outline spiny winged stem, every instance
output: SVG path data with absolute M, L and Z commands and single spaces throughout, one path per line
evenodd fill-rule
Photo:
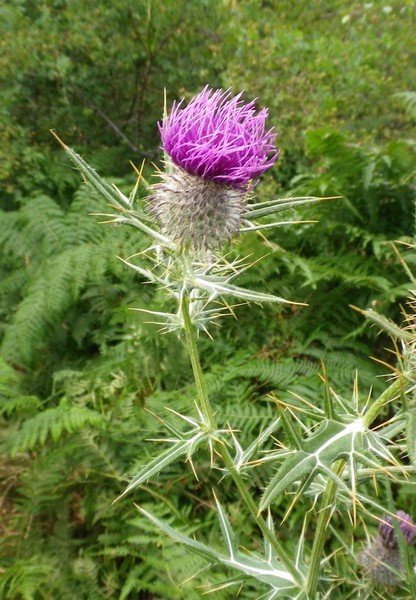
M 323 496 L 315 533 L 311 557 L 309 565 L 306 589 L 308 600 L 316 600 L 318 580 L 321 570 L 321 560 L 326 539 L 326 534 L 333 510 L 335 497 L 337 492 L 337 486 L 335 481 L 331 479 L 328 482 Z M 366 413 L 362 416 L 365 427 L 369 427 L 379 414 L 386 404 L 399 394 L 402 390 L 403 386 L 402 378 L 398 378 L 377 398 Z M 335 466 L 334 471 L 337 476 L 341 474 L 346 464 L 346 459 L 340 459 Z
M 235 468 L 234 462 L 228 448 L 222 440 L 218 440 L 216 444 L 216 450 L 222 459 L 240 494 L 253 519 L 262 533 L 268 540 L 272 546 L 277 556 L 298 584 L 302 584 L 302 576 L 283 546 L 278 540 L 268 526 L 262 516 L 258 514 L 258 509 L 243 479 L 240 474 Z M 181 301 L 181 309 L 186 340 L 187 347 L 191 362 L 198 395 L 199 407 L 204 415 L 206 422 L 214 432 L 217 428 L 215 417 L 209 398 L 206 387 L 197 347 L 197 341 L 195 328 L 191 318 L 190 307 L 190 300 L 188 291 L 184 291 Z
M 391 401 L 394 397 L 398 396 L 403 390 L 403 381 L 401 377 L 399 377 L 377 398 L 366 413 L 363 416 L 363 421 L 366 427 L 369 427 L 376 418 L 387 403 Z
M 321 572 L 321 559 L 326 539 L 327 530 L 333 510 L 333 503 L 336 495 L 337 489 L 336 483 L 332 479 L 328 481 L 322 500 L 322 507 L 318 518 L 310 561 L 308 570 L 307 585 L 306 587 L 308 600 L 313 600 L 316 598 L 318 578 Z M 346 461 L 343 459 L 337 462 L 334 470 L 338 476 L 340 475 L 345 465 Z
M 190 299 L 187 291 L 185 291 L 181 299 L 181 308 L 183 319 L 187 348 L 191 363 L 198 395 L 199 405 L 208 425 L 211 430 L 215 430 L 215 417 L 209 400 L 198 352 L 196 341 L 196 334 L 194 326 L 191 319 L 190 310 Z

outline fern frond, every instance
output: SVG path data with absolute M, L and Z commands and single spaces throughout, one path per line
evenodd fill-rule
M 48 590 L 54 589 L 53 581 L 57 578 L 58 572 L 57 566 L 52 561 L 48 562 L 44 557 L 40 560 L 39 556 L 30 558 L 18 560 L 3 573 L 0 579 L 0 597 L 5 599 L 16 600 L 20 598 L 24 600 L 33 600 L 39 592 L 47 598 L 50 597 Z
M 30 419 L 25 420 L 19 432 L 15 433 L 12 440 L 9 443 L 11 444 L 10 451 L 11 455 L 33 449 L 37 445 L 44 445 L 49 435 L 53 441 L 57 442 L 64 433 L 72 433 L 87 427 L 102 428 L 105 424 L 105 420 L 98 412 L 82 407 L 69 407 L 65 403 L 61 403 L 58 407 L 46 409 Z
M 9 418 L 12 414 L 20 415 L 26 413 L 31 413 L 35 411 L 40 408 L 42 404 L 39 398 L 35 396 L 14 396 L 16 397 L 9 398 L 3 401 L 0 406 L 0 415 L 4 415 Z
M 412 117 L 416 119 L 416 92 L 412 91 L 407 91 L 403 92 L 399 92 L 394 95 L 401 99 L 406 109 Z

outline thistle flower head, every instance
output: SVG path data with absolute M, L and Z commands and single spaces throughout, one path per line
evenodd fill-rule
M 266 131 L 265 124 L 268 112 L 266 108 L 257 112 L 253 101 L 246 104 L 241 100 L 241 93 L 233 98 L 229 91 L 213 90 L 207 86 L 185 106 L 182 101 L 173 105 L 170 115 L 159 126 L 163 148 L 168 158 L 167 170 L 160 174 L 160 181 L 151 187 L 151 209 L 161 223 L 165 234 L 180 246 L 198 252 L 212 249 L 238 233 L 245 208 L 245 193 L 256 184 L 256 179 L 273 164 L 278 155 L 274 143 L 276 135 L 272 130 Z
M 416 525 L 414 524 L 412 519 L 408 514 L 401 510 L 396 512 L 399 527 L 407 544 L 413 544 L 416 540 Z M 398 545 L 393 525 L 393 519 L 389 516 L 384 516 L 382 521 L 379 526 L 379 534 L 385 546 L 391 548 L 397 547 Z
M 402 570 L 402 566 L 399 549 L 397 547 L 393 548 L 386 547 L 383 543 L 381 537 L 377 537 L 365 548 L 358 554 L 358 561 L 366 576 L 368 577 L 376 584 L 387 587 L 397 587 L 400 583 L 400 575 Z
M 250 181 L 257 178 L 273 165 L 278 155 L 274 143 L 276 136 L 272 129 L 267 131 L 265 126 L 268 113 L 267 109 L 262 109 L 256 115 L 255 100 L 245 104 L 241 98 L 242 92 L 232 98 L 229 90 L 213 90 L 207 86 L 191 100 L 187 106 L 183 106 L 183 101 L 174 103 L 170 114 L 159 126 L 164 150 L 171 158 L 172 162 L 189 173 L 223 185 L 245 189 Z
M 389 587 L 394 587 L 399 586 L 403 569 L 399 548 L 393 525 L 393 518 L 389 516 L 384 516 L 379 526 L 378 536 L 369 542 L 366 548 L 363 549 L 358 556 L 358 561 L 367 576 L 371 578 L 376 584 L 383 585 Z M 410 516 L 403 511 L 400 510 L 396 512 L 397 521 L 404 538 L 405 544 L 413 544 L 416 540 L 416 526 L 413 522 Z

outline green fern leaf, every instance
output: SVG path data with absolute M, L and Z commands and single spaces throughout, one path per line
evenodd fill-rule
M 44 445 L 49 436 L 56 443 L 64 433 L 73 433 L 82 429 L 90 427 L 97 428 L 103 428 L 105 424 L 105 419 L 98 412 L 82 407 L 69 407 L 63 402 L 57 407 L 53 408 L 49 408 L 39 413 L 34 417 L 25 421 L 20 430 L 12 438 L 10 451 L 11 455 L 30 450 L 39 445 Z

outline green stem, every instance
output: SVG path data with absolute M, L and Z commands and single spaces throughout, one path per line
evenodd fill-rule
M 326 539 L 326 534 L 333 510 L 333 504 L 337 490 L 337 484 L 331 479 L 327 484 L 322 500 L 322 504 L 317 523 L 309 567 L 307 581 L 307 596 L 309 600 L 315 600 L 320 569 L 320 565 Z M 364 425 L 368 428 L 377 417 L 386 404 L 396 397 L 403 389 L 403 380 L 397 379 L 376 399 L 369 409 L 363 416 Z M 334 470 L 337 475 L 340 475 L 347 462 L 343 459 L 337 462 Z
M 271 530 L 268 527 L 264 519 L 258 513 L 258 509 L 243 479 L 240 474 L 236 469 L 232 458 L 227 448 L 224 444 L 219 444 L 217 448 L 242 498 L 252 517 L 261 531 L 265 538 L 267 538 L 276 553 L 276 555 L 284 565 L 289 573 L 293 576 L 294 580 L 297 584 L 301 585 L 303 580 L 303 576 L 295 566 L 290 556 Z
M 196 333 L 191 319 L 190 310 L 190 304 L 188 295 L 184 294 L 182 298 L 181 307 L 184 325 L 187 347 L 192 367 L 197 390 L 200 407 L 210 429 L 216 429 L 215 422 L 215 417 L 210 403 L 197 348 Z
M 333 509 L 333 503 L 337 489 L 336 483 L 331 479 L 327 484 L 322 500 L 322 505 L 317 522 L 308 572 L 306 588 L 306 592 L 308 600 L 315 600 L 317 589 L 318 579 L 321 569 L 321 559 L 326 539 L 327 530 L 331 517 Z M 346 461 L 343 459 L 338 462 L 335 468 L 335 472 L 339 475 L 343 470 Z
M 386 404 L 403 392 L 403 382 L 401 378 L 398 378 L 377 398 L 368 410 L 363 416 L 363 421 L 365 426 L 368 428 L 379 414 Z
M 226 445 L 222 440 L 218 440 L 216 446 L 216 450 L 221 457 L 231 476 L 242 498 L 252 517 L 263 534 L 268 539 L 274 550 L 278 559 L 283 563 L 287 570 L 293 577 L 296 583 L 301 584 L 303 579 L 302 575 L 296 567 L 283 546 L 277 539 L 274 534 L 269 528 L 262 516 L 258 514 L 258 509 L 246 485 L 244 480 L 236 469 L 231 455 Z M 181 306 L 187 346 L 190 358 L 198 394 L 199 406 L 212 432 L 217 431 L 217 426 L 213 409 L 212 409 L 206 387 L 197 347 L 197 341 L 195 329 L 191 319 L 189 296 L 185 293 L 182 298 Z

